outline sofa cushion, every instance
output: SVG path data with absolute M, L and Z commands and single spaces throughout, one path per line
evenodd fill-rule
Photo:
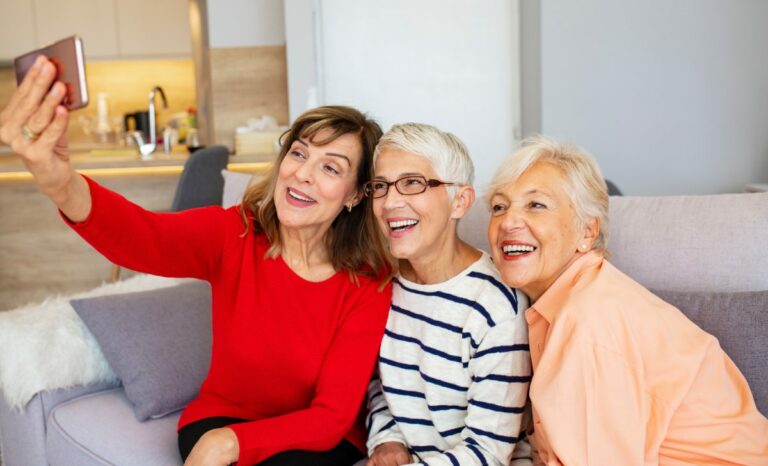
M 118 388 L 80 397 L 62 404 L 53 409 L 48 420 L 46 444 L 47 448 L 47 458 L 49 466 L 136 465 L 181 466 L 182 462 L 177 447 L 176 427 L 180 413 L 145 422 L 139 422 L 132 414 L 131 404 L 126 398 L 123 390 Z
M 753 291 L 768 290 L 768 274 L 765 269 L 768 262 L 768 248 L 765 243 L 768 236 L 768 192 L 689 196 L 641 197 L 610 197 L 608 232 L 608 248 L 612 255 L 609 259 L 618 268 L 648 288 L 689 291 Z
M 764 415 L 768 415 L 768 346 L 765 339 L 768 334 L 768 291 L 726 293 L 728 292 L 686 292 L 662 290 L 655 290 L 654 294 L 681 310 L 685 315 L 705 331 L 715 336 L 723 349 L 735 363 L 748 381 L 758 408 Z
M 211 346 L 211 330 L 210 321 L 211 299 L 209 283 L 197 281 L 163 289 L 84 299 L 72 300 L 72 306 L 95 337 L 111 367 L 123 383 L 127 397 L 133 405 L 136 417 L 140 420 L 162 416 L 182 408 L 196 396 L 208 370 Z

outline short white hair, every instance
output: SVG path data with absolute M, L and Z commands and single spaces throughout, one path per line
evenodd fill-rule
M 537 134 L 522 141 L 519 149 L 505 160 L 497 170 L 490 184 L 486 197 L 486 202 L 490 207 L 490 200 L 494 193 L 507 184 L 516 181 L 524 172 L 537 163 L 549 163 L 560 169 L 566 178 L 568 185 L 567 192 L 573 204 L 580 227 L 586 225 L 593 219 L 599 219 L 599 231 L 592 248 L 606 254 L 606 243 L 608 231 L 608 210 L 609 198 L 606 184 L 596 161 L 586 150 L 570 144 L 562 144 Z
M 389 149 L 399 150 L 423 157 L 430 161 L 438 177 L 443 181 L 456 183 L 460 185 L 472 185 L 474 178 L 474 166 L 466 147 L 460 139 L 451 133 L 442 131 L 433 126 L 419 123 L 405 123 L 395 125 L 381 137 L 374 153 L 374 165 L 382 151 Z

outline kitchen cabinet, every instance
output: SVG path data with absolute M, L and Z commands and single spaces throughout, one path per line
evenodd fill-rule
M 94 58 L 107 58 L 117 56 L 119 51 L 117 36 L 115 32 L 115 1 L 95 0 L 33 0 L 36 18 L 38 46 L 44 46 L 64 37 L 77 34 L 83 39 L 83 47 L 87 59 Z
M 191 57 L 191 36 L 189 22 L 188 0 L 0 0 L 0 61 L 9 62 L 17 55 L 49 44 L 64 37 L 75 34 L 82 36 L 86 59 L 151 58 L 156 57 Z
M 117 0 L 117 23 L 118 39 L 120 46 L 120 54 L 124 57 L 140 57 L 158 55 L 191 56 L 192 43 L 189 20 L 188 0 L 171 0 L 137 1 Z
M 31 1 L 5 0 L 0 0 L 0 61 L 10 61 L 16 56 L 35 48 L 36 44 L 35 35 L 35 23 L 33 6 Z

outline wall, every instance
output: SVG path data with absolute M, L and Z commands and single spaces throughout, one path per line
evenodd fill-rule
M 617 183 L 627 194 L 642 195 L 669 194 L 697 194 L 741 191 L 746 183 L 768 181 L 768 27 L 768 2 L 757 0 L 680 0 L 672 2 L 661 0 L 552 0 L 541 3 L 541 129 L 545 134 L 574 141 L 590 150 L 598 159 L 606 177 Z M 525 53 L 535 53 L 535 45 L 529 41 Z
M 289 122 L 285 36 L 283 10 L 283 0 L 219 0 L 206 2 L 207 26 L 207 43 L 200 45 L 207 51 L 207 69 L 203 74 L 208 81 L 202 84 L 211 90 L 207 105 L 209 112 L 204 116 L 212 127 L 209 133 L 213 136 L 215 144 L 223 144 L 233 149 L 235 129 L 245 124 L 248 118 L 270 115 L 283 125 Z

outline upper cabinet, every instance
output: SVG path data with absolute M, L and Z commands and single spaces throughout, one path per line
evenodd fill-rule
M 190 28 L 188 0 L 168 0 L 140 1 L 118 0 L 116 4 L 117 10 L 117 29 L 121 56 L 128 57 L 140 57 L 160 55 L 177 55 L 191 56 L 192 42 Z
M 119 56 L 119 49 L 117 37 L 115 33 L 115 22 L 116 14 L 115 1 L 95 0 L 33 0 L 36 19 L 38 46 L 43 46 L 65 37 L 76 34 L 82 38 L 84 51 L 87 58 L 106 58 Z
M 5 0 L 0 0 L 0 60 L 10 60 L 19 55 L 36 47 L 34 10 L 31 1 Z
M 117 59 L 122 58 L 191 57 L 191 36 L 189 22 L 188 0 L 0 0 L 0 61 L 11 61 L 13 57 L 71 35 L 76 34 L 82 37 L 86 59 Z

